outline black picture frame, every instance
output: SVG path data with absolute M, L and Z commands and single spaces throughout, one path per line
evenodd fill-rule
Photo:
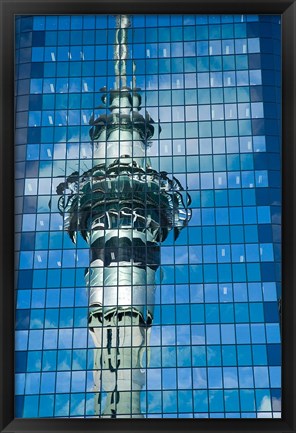
M 294 220 L 296 216 L 295 181 L 296 154 L 295 150 L 296 138 L 296 14 L 295 0 L 251 0 L 247 1 L 229 0 L 184 0 L 116 0 L 0 0 L 1 61 L 0 78 L 1 111 L 0 122 L 1 139 L 0 146 L 1 181 L 0 206 L 0 264 L 1 292 L 0 309 L 0 357 L 1 361 L 0 380 L 1 391 L 0 410 L 0 430 L 5 433 L 20 432 L 76 432 L 97 431 L 102 433 L 109 432 L 168 432 L 180 431 L 240 433 L 279 432 L 291 433 L 296 431 L 296 415 L 295 400 L 296 382 L 295 367 L 296 363 L 295 300 L 296 281 L 295 276 L 295 258 L 296 236 Z M 282 66 L 283 70 L 282 91 L 282 164 L 283 204 L 282 238 L 283 242 L 282 269 L 283 295 L 282 303 L 283 379 L 282 419 L 159 419 L 137 420 L 127 419 L 113 420 L 91 419 L 14 419 L 14 249 L 14 96 L 14 15 L 71 14 L 99 14 L 129 13 L 136 14 L 161 13 L 231 13 L 282 14 Z

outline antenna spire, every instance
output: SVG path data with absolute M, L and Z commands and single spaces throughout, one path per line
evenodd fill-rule
M 133 64 L 133 78 L 132 76 L 133 82 L 133 88 L 135 91 L 136 87 L 136 65 L 134 61 Z
M 115 45 L 114 50 L 115 70 L 116 82 L 115 80 L 116 90 L 127 87 L 126 64 L 126 60 L 128 56 L 127 39 L 127 30 L 131 24 L 130 19 L 128 15 L 116 15 L 116 26 Z

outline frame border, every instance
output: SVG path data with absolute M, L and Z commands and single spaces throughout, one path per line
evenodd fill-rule
M 0 375 L 0 432 L 5 433 L 21 432 L 28 433 L 101 431 L 101 433 L 138 432 L 147 432 L 208 431 L 209 433 L 234 432 L 254 433 L 269 432 L 296 433 L 296 376 L 295 372 L 296 356 L 296 321 L 295 317 L 296 305 L 294 291 L 296 287 L 295 268 L 295 256 L 296 236 L 294 218 L 296 214 L 296 177 L 294 172 L 296 165 L 296 153 L 294 149 L 296 142 L 296 0 L 225 0 L 187 0 L 183 2 L 175 0 L 88 0 L 84 2 L 77 0 L 0 0 L 0 132 L 1 136 L 0 147 L 0 243 Z M 282 307 L 284 320 L 282 324 L 282 368 L 283 410 L 281 419 L 158 419 L 138 420 L 120 419 L 116 420 L 78 419 L 44 419 L 14 419 L 14 298 L 13 294 L 14 282 L 14 174 L 14 31 L 14 17 L 18 14 L 30 15 L 53 14 L 114 14 L 117 13 L 149 14 L 158 13 L 204 13 L 251 14 L 282 14 L 282 189 L 283 193 L 282 248 L 282 282 L 284 289 Z

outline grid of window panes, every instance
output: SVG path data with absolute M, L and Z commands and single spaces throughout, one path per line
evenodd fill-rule
M 141 89 L 143 105 L 162 129 L 149 150 L 153 168 L 174 175 L 192 196 L 192 218 L 175 243 L 172 235 L 161 246 L 161 269 L 158 273 L 155 315 L 152 329 L 150 366 L 147 370 L 147 387 L 142 393 L 142 411 L 147 417 L 230 418 L 280 417 L 281 389 L 281 357 L 279 316 L 280 284 L 281 181 L 280 162 L 280 62 L 280 16 L 172 15 L 132 16 L 132 27 L 129 31 L 129 57 L 135 61 L 137 84 Z M 83 275 L 89 261 L 88 245 L 79 237 L 76 247 L 63 229 L 63 221 L 57 210 L 56 186 L 74 171 L 84 172 L 90 167 L 92 154 L 88 122 L 101 97 L 100 89 L 114 87 L 114 16 L 22 16 L 16 18 L 16 131 L 15 135 L 16 185 L 16 338 L 15 385 L 17 417 L 93 417 L 93 345 L 87 329 L 88 302 Z M 127 72 L 131 81 L 132 65 L 129 61 Z

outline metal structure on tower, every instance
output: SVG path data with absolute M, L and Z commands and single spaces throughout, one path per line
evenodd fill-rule
M 160 245 L 173 229 L 175 238 L 191 218 L 190 198 L 176 178 L 170 178 L 166 172 L 159 172 L 152 168 L 146 152 L 154 133 L 154 122 L 148 113 L 141 114 L 141 100 L 140 89 L 136 88 L 135 64 L 133 64 L 132 88 L 127 86 L 128 32 L 131 23 L 129 15 L 117 15 L 116 20 L 116 29 L 114 53 L 115 71 L 115 87 L 111 90 L 104 89 L 102 99 L 106 113 L 90 120 L 90 135 L 93 145 L 93 168 L 81 174 L 75 172 L 58 186 L 59 210 L 64 218 L 64 226 L 75 244 L 79 232 L 90 247 L 90 264 L 85 274 L 85 280 L 89 293 L 89 329 L 95 345 L 94 365 L 95 403 L 95 416 L 106 418 L 144 418 L 140 406 L 140 393 L 145 383 L 145 369 L 150 362 L 144 362 L 144 354 L 149 352 L 149 339 L 153 317 L 155 274 L 160 265 Z M 101 399 L 103 392 L 108 398 Z

